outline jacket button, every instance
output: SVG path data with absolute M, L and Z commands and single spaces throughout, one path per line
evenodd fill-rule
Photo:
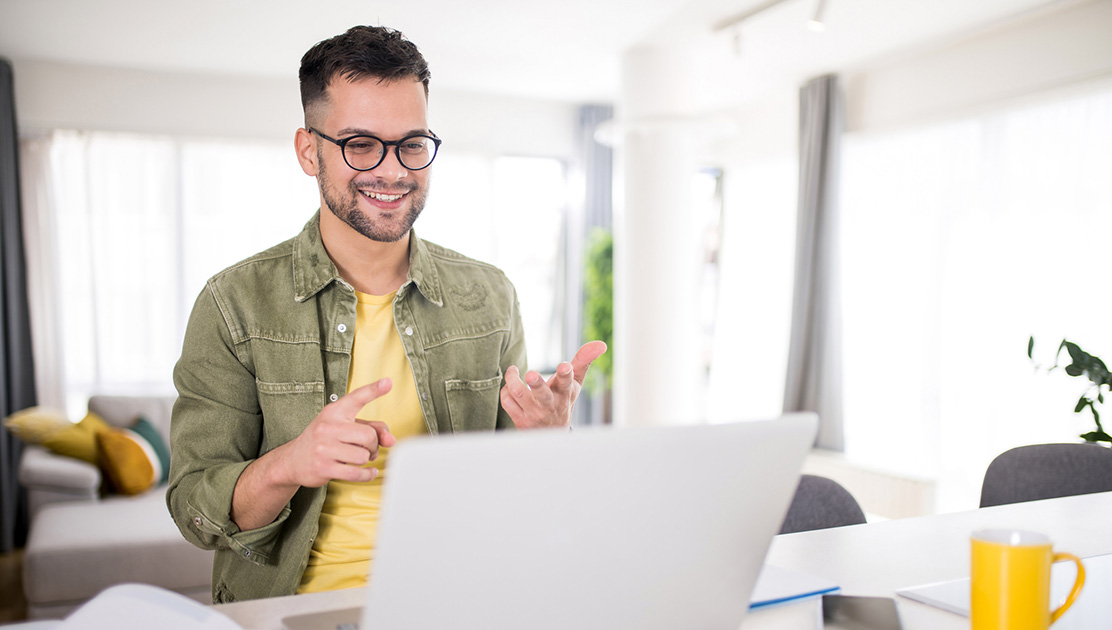
M 251 551 L 249 550 L 245 550 L 244 553 L 244 557 L 250 557 L 251 553 Z
M 334 402 L 338 400 L 338 395 L 334 393 L 329 396 L 329 400 L 332 402 Z
M 405 330 L 405 334 L 408 336 L 412 336 L 413 332 L 413 328 L 411 326 L 407 326 Z
M 194 525 L 199 528 L 202 526 L 202 519 L 199 517 L 195 517 L 193 520 Z
M 346 324 L 342 323 L 340 323 L 337 327 L 337 331 L 340 333 L 344 333 L 347 329 Z

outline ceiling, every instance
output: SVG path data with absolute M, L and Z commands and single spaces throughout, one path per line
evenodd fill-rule
M 620 93 L 621 55 L 634 46 L 716 42 L 750 65 L 754 91 L 776 81 L 793 82 L 821 72 L 858 66 L 907 50 L 963 36 L 1044 7 L 1078 2 L 1069 0 L 826 0 L 827 32 L 817 35 L 804 27 L 818 0 L 786 0 L 734 28 L 716 33 L 712 27 L 724 19 L 765 4 L 768 0 L 561 0 L 557 3 L 514 0 L 393 0 L 329 0 L 305 1 L 191 0 L 187 2 L 157 2 L 150 0 L 0 0 L 0 56 L 151 70 L 294 77 L 301 54 L 314 43 L 360 22 L 397 27 L 420 46 L 430 63 L 437 88 L 576 102 L 614 101 Z

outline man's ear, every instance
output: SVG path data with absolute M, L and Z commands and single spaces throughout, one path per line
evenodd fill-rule
M 299 162 L 303 170 L 307 175 L 315 177 L 319 171 L 319 167 L 317 163 L 317 153 L 311 132 L 304 128 L 299 128 L 295 133 L 295 137 L 294 141 L 296 154 Z

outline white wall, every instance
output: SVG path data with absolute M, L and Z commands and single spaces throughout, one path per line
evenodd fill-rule
M 1045 10 L 939 47 L 884 61 L 847 75 L 847 124 L 850 131 L 872 131 L 967 114 L 1019 99 L 1112 76 L 1112 3 L 1107 0 L 1092 0 Z
M 154 72 L 13 59 L 17 113 L 21 132 L 56 128 L 287 141 L 292 143 L 294 131 L 303 124 L 295 67 L 289 79 L 219 75 Z M 433 80 L 430 97 L 430 126 L 446 141 L 445 150 L 462 153 L 537 155 L 565 158 L 571 157 L 578 108 L 572 104 L 440 91 Z

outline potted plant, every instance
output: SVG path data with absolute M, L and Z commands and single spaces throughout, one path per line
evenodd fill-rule
M 585 255 L 583 334 L 584 339 L 605 341 L 609 349 L 592 364 L 585 383 L 586 389 L 594 396 L 602 398 L 604 424 L 610 424 L 610 397 L 613 367 L 613 236 L 608 230 L 596 228 L 589 233 Z
M 1086 377 L 1090 384 L 1075 405 L 1074 413 L 1080 413 L 1087 407 L 1092 414 L 1097 429 L 1080 435 L 1086 442 L 1095 443 L 1103 442 L 1112 443 L 1112 437 L 1102 427 L 1098 405 L 1103 405 L 1106 390 L 1112 392 L 1112 375 L 1103 361 L 1099 358 L 1084 351 L 1075 343 L 1063 339 L 1055 355 L 1055 364 L 1048 369 L 1052 371 L 1058 367 L 1059 358 L 1063 349 L 1067 351 L 1072 362 L 1063 369 L 1070 377 Z M 1033 360 L 1034 338 L 1030 336 L 1028 344 L 1028 357 Z

